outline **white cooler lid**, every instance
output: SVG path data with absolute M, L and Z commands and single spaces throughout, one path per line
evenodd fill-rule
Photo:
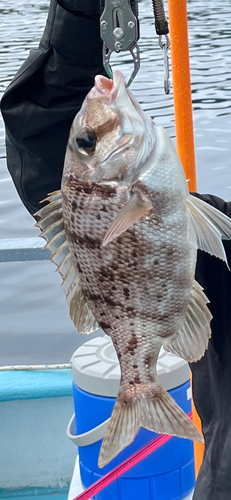
M 72 370 L 74 383 L 81 389 L 93 394 L 110 397 L 116 397 L 119 389 L 121 372 L 116 353 L 110 337 L 106 336 L 98 337 L 87 342 L 78 348 L 74 353 L 72 357 Z M 162 348 L 160 352 L 157 364 L 157 374 L 161 383 L 166 390 L 170 390 L 177 387 L 189 380 L 189 367 L 187 362 L 176 356 L 167 352 Z

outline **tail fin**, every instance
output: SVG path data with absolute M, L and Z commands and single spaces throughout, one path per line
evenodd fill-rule
M 198 441 L 203 443 L 203 437 L 191 421 L 170 395 L 162 388 L 155 393 L 150 391 L 146 385 L 147 393 L 145 397 L 140 394 L 128 399 L 125 391 L 120 390 L 112 414 L 101 448 L 98 463 L 98 467 L 103 467 L 107 464 L 121 451 L 133 441 L 141 426 L 156 433 L 167 434 Z

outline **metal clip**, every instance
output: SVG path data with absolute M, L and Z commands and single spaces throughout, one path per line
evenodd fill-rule
M 137 42 L 139 35 L 139 26 L 138 19 L 131 9 L 130 0 L 105 0 L 104 10 L 103 11 L 100 20 L 100 31 L 101 37 L 104 43 L 103 46 L 103 61 L 104 67 L 110 78 L 114 77 L 110 63 L 111 52 L 130 51 L 134 64 L 134 69 L 130 78 L 127 84 L 128 87 L 135 77 L 139 69 L 140 65 L 139 48 Z M 136 8 L 136 0 L 133 0 L 133 7 Z
M 159 44 L 162 49 L 163 49 L 164 59 L 164 89 L 166 94 L 169 94 L 170 92 L 170 82 L 169 75 L 170 77 L 169 70 L 169 63 L 168 50 L 170 46 L 170 40 L 168 35 L 165 35 L 166 41 L 163 42 L 162 40 L 162 36 L 163 35 L 159 36 Z
M 140 56 L 139 47 L 137 43 L 132 47 L 130 48 L 130 52 L 133 58 L 134 64 L 134 69 L 126 85 L 126 87 L 129 87 L 139 70 L 140 66 Z

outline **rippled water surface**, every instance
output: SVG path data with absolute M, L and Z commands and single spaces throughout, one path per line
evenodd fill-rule
M 230 0 L 219 2 L 212 0 L 189 0 L 188 5 L 188 15 L 192 92 L 198 191 L 212 193 L 231 201 L 231 117 L 230 113 L 231 97 L 231 5 Z M 0 264 L 1 285 L 0 296 L 0 364 L 17 363 L 47 363 L 67 361 L 73 352 L 86 338 L 76 333 L 68 316 L 68 309 L 61 289 L 59 276 L 54 272 L 54 266 L 48 262 L 18 263 Z M 22 0 L 7 0 L 0 5 L 0 93 L 4 91 L 31 48 L 36 48 L 44 28 L 49 2 L 45 0 L 37 0 L 33 2 Z M 151 0 L 141 0 L 139 5 L 141 28 L 141 39 L 139 43 L 141 51 L 141 69 L 132 86 L 133 91 L 144 109 L 160 124 L 166 128 L 173 139 L 175 134 L 174 126 L 173 95 L 166 96 L 163 91 L 163 65 L 162 56 L 154 30 Z M 0 127 L 0 238 L 35 236 L 39 233 L 33 226 L 33 220 L 21 203 L 6 168 L 4 140 L 4 126 L 1 120 Z M 118 65 L 126 76 L 131 72 L 128 55 L 124 54 L 114 60 L 114 67 Z

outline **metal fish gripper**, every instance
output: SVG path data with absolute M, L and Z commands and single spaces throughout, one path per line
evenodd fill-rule
M 106 71 L 110 78 L 113 78 L 113 71 L 110 62 L 110 57 L 113 52 L 130 51 L 134 65 L 133 71 L 126 85 L 128 88 L 138 73 L 140 66 L 140 58 L 139 47 L 137 42 L 139 38 L 138 4 L 137 0 L 106 0 L 100 4 L 102 13 L 100 20 L 100 32 L 103 43 L 103 63 Z

